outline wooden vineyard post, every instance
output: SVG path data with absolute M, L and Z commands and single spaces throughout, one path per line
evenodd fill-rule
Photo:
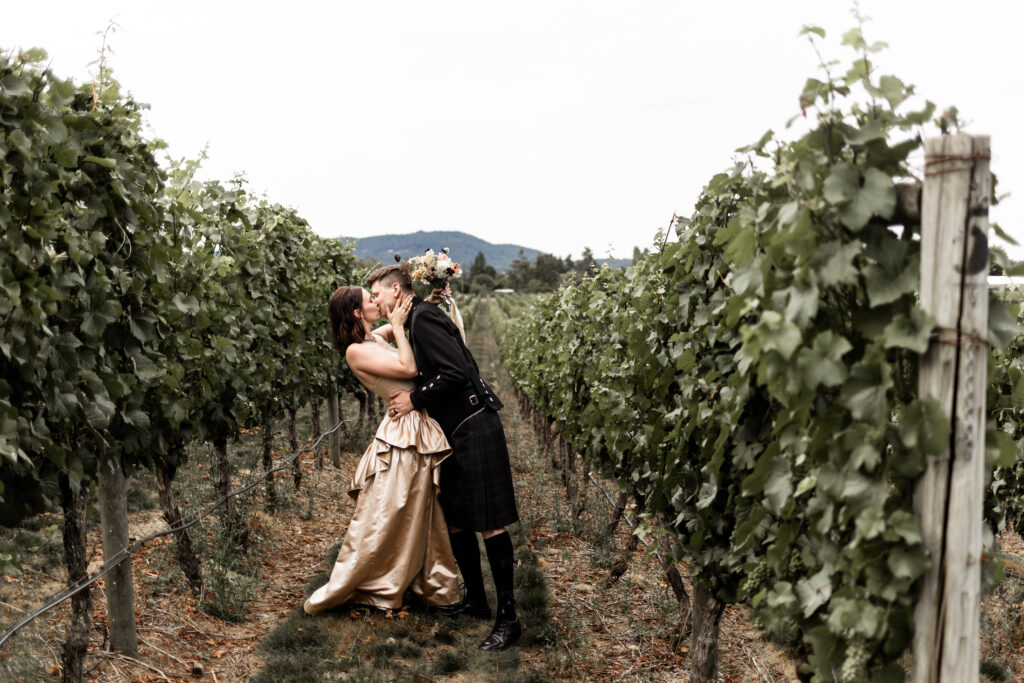
M 332 381 L 328 389 L 327 401 L 328 407 L 328 422 L 329 428 L 333 428 L 339 422 L 339 398 L 336 383 Z M 329 452 L 329 456 L 332 464 L 336 467 L 340 467 L 341 462 L 340 455 L 340 436 L 336 430 L 328 436 Z
M 101 538 L 105 563 L 109 561 L 129 546 L 126 482 L 120 458 L 101 463 L 98 469 L 98 483 L 101 524 Z M 107 617 L 111 645 L 114 650 L 133 657 L 138 653 L 131 557 L 127 555 L 105 578 Z
M 979 631 L 984 483 L 984 427 L 988 302 L 987 279 L 988 269 L 989 137 L 961 134 L 926 140 L 925 179 L 922 198 L 921 279 L 921 305 L 937 322 L 939 333 L 922 360 L 919 376 L 919 396 L 938 400 L 952 427 L 949 445 L 942 455 L 928 456 L 926 469 L 916 491 L 915 506 L 921 520 L 923 539 L 932 561 L 916 606 L 912 680 L 916 683 L 967 683 L 979 680 Z
M 322 432 L 322 427 L 320 419 L 320 406 L 322 401 L 320 397 L 315 396 L 310 400 L 311 423 L 313 439 L 317 439 Z M 323 470 L 323 446 L 317 445 L 314 456 L 316 470 Z

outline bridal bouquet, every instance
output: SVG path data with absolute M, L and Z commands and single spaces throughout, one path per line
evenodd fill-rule
M 449 250 L 446 246 L 439 254 L 428 248 L 423 255 L 409 258 L 406 262 L 410 270 L 410 275 L 413 281 L 428 283 L 436 289 L 443 289 L 451 279 L 459 279 L 462 275 L 462 268 L 460 264 L 452 261 L 449 255 Z M 400 256 L 396 254 L 396 260 L 400 260 Z
M 449 280 L 461 278 L 462 274 L 462 268 L 460 264 L 452 261 L 449 255 L 449 249 L 445 246 L 439 254 L 428 248 L 423 255 L 409 258 L 404 262 L 409 269 L 411 279 L 416 282 L 429 283 L 434 290 L 427 300 L 434 304 L 446 303 L 450 309 L 450 314 L 464 342 L 465 334 L 462 318 L 453 299 L 445 293 Z M 395 261 L 402 262 L 400 254 L 395 254 Z

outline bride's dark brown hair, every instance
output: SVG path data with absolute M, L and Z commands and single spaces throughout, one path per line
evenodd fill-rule
M 329 313 L 333 342 L 336 349 L 343 352 L 352 344 L 364 341 L 366 337 L 366 330 L 362 319 L 355 316 L 355 311 L 362 308 L 363 302 L 363 289 L 358 286 L 340 286 L 333 294 L 329 303 Z

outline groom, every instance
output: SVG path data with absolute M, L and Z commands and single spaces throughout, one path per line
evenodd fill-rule
M 440 464 L 440 501 L 448 527 L 452 549 L 466 586 L 466 596 L 447 613 L 490 618 L 490 610 L 485 593 L 476 531 L 482 534 L 498 598 L 496 620 L 492 632 L 479 646 L 482 650 L 505 649 L 519 638 L 523 630 L 516 614 L 513 590 L 513 547 L 505 526 L 518 520 L 507 446 L 498 411 L 503 405 L 479 376 L 478 366 L 463 341 L 457 327 L 439 307 L 415 297 L 407 326 L 419 374 L 415 390 L 392 393 L 388 411 L 399 416 L 423 408 L 440 424 L 454 452 Z M 413 294 L 410 276 L 400 263 L 379 269 L 366 279 L 375 301 L 383 307 L 393 307 L 400 296 Z

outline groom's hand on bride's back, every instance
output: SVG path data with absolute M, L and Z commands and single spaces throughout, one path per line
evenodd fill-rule
M 415 409 L 410 400 L 410 392 L 406 391 L 396 391 L 389 395 L 389 413 L 394 416 L 397 417 L 410 413 Z

